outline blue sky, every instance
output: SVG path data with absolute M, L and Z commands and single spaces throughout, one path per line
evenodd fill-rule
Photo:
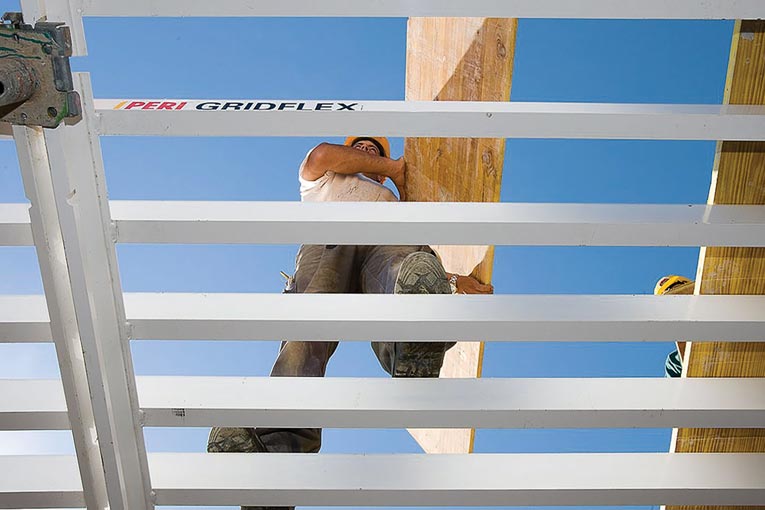
M 86 26 L 90 55 L 72 60 L 74 70 L 91 72 L 96 98 L 404 99 L 406 19 L 87 19 Z M 721 103 L 733 22 L 520 20 L 511 101 Z M 706 203 L 715 145 L 709 142 L 510 140 L 507 145 L 501 200 L 513 202 Z M 201 200 L 299 200 L 296 170 L 306 152 L 322 138 L 137 138 L 102 138 L 108 188 L 112 199 Z M 493 280 L 497 294 L 650 294 L 656 279 L 665 274 L 695 275 L 698 249 L 670 248 L 498 247 Z M 297 246 L 163 246 L 135 245 L 117 247 L 124 291 L 229 292 L 279 292 L 283 283 L 279 271 L 292 272 Z M 639 343 L 494 343 L 486 345 L 485 377 L 660 377 L 671 344 Z M 138 375 L 267 375 L 276 353 L 277 343 L 235 342 L 144 342 L 133 344 L 134 362 Z M 608 430 L 546 431 L 480 430 L 476 437 L 476 452 L 634 452 L 667 451 L 669 430 Z M 326 430 L 323 452 L 419 452 L 419 448 L 404 430 L 366 431 Z M 0 345 L 0 377 L 57 377 L 57 367 L 52 345 Z M 0 248 L 0 294 L 43 293 L 33 248 Z M 330 363 L 328 376 L 384 377 L 367 343 L 344 342 Z M 66 433 L 0 433 L 0 454 L 17 452 L 52 453 L 73 451 Z M 206 429 L 146 429 L 148 451 L 203 451 Z M 0 202 L 25 202 L 13 143 L 0 141 Z M 392 140 L 394 156 L 402 154 L 402 139 Z M 17 8 L 17 2 L 3 2 L 4 10 Z

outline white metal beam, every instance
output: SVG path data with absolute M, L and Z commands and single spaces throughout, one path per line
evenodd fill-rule
M 76 456 L 54 456 L 28 455 L 26 456 L 0 456 L 0 508 L 9 509 L 53 508 L 82 508 L 86 505 L 83 493 Z
M 622 379 L 445 379 L 441 380 L 325 378 L 149 377 L 138 377 L 137 383 L 145 427 L 183 427 L 232 426 L 363 428 L 639 428 L 691 427 L 706 428 L 758 428 L 765 422 L 765 379 L 642 378 Z M 56 380 L 0 380 L 0 430 L 56 430 L 69 428 L 61 382 Z
M 688 505 L 756 505 L 765 501 L 765 454 L 533 454 L 401 455 L 230 454 L 154 454 L 150 462 L 158 504 L 286 506 L 290 505 L 397 506 L 647 505 L 665 504 Z
M 125 317 L 108 205 L 100 143 L 93 124 L 92 89 L 87 75 L 78 72 L 75 76 L 75 87 L 81 94 L 84 118 L 75 125 L 45 131 L 57 214 L 62 236 L 72 297 L 94 410 L 95 426 L 100 446 L 110 510 L 149 510 L 153 507 L 130 350 L 128 326 Z
M 350 132 L 367 133 L 372 132 L 387 136 L 428 137 L 543 138 L 681 140 L 765 140 L 765 106 L 729 105 L 594 104 L 590 103 L 361 101 L 265 100 L 214 100 L 104 99 L 96 101 L 99 134 L 108 135 L 188 136 L 342 136 Z M 239 105 L 238 110 L 231 106 L 224 112 L 225 105 Z
M 0 203 L 0 246 L 33 246 L 34 244 L 30 224 L 29 211 L 29 204 L 17 203 Z
M 364 294 L 192 294 L 174 293 L 144 294 L 126 294 L 125 303 L 134 339 L 193 339 L 268 340 L 283 339 L 323 340 L 350 339 L 356 340 L 471 341 L 670 341 L 680 338 L 738 341 L 765 341 L 765 296 L 692 296 L 494 295 L 396 295 Z
M 712 341 L 765 341 L 765 296 L 542 295 L 448 296 L 345 294 L 228 294 L 128 293 L 124 299 L 133 339 L 222 340 L 274 340 L 283 338 L 308 340 L 387 340 L 440 341 L 446 340 L 529 341 L 672 341 L 678 338 L 699 338 Z M 0 342 L 23 341 L 50 342 L 50 331 L 45 313 L 45 299 L 41 296 L 0 296 L 0 325 Z
M 325 378 L 146 377 L 138 378 L 139 395 L 147 426 L 244 426 L 285 427 L 381 428 L 656 428 L 679 426 L 732 428 L 761 427 L 765 422 L 765 379 L 597 379 L 448 379 L 434 380 Z
M 351 203 L 247 202 L 113 201 L 110 205 L 119 243 L 308 244 L 414 244 L 622 246 L 765 246 L 765 206 L 585 204 L 451 203 Z
M 10 319 L 21 317 L 27 326 L 10 327 L 5 335 L 0 327 L 0 336 L 10 341 L 54 340 L 67 406 L 70 411 L 66 419 L 67 425 L 71 423 L 72 435 L 85 493 L 85 500 L 89 508 L 100 510 L 109 506 L 101 447 L 98 437 L 95 415 L 96 406 L 90 395 L 90 382 L 83 345 L 79 332 L 62 232 L 60 226 L 48 152 L 42 129 L 14 126 L 14 134 L 25 193 L 31 205 L 25 206 L 25 213 L 30 222 L 44 289 L 46 297 L 23 296 L 10 300 L 6 299 L 1 309 L 11 314 Z
M 0 430 L 70 430 L 70 425 L 62 382 L 59 380 L 14 380 L 0 379 Z
M 228 16 L 300 16 L 407 17 L 414 16 L 437 17 L 451 16 L 462 17 L 573 18 L 658 19 L 745 19 L 765 17 L 765 8 L 760 0 L 642 0 L 579 0 L 575 2 L 568 0 L 475 0 L 468 2 L 457 0 L 388 0 L 384 1 L 326 0 L 319 2 L 308 0 L 228 0 L 222 3 L 211 3 L 204 0 L 133 0 L 126 2 L 119 0 L 82 0 L 85 16 L 198 16 L 205 17 Z
M 348 506 L 418 506 L 621 505 L 758 505 L 765 499 L 765 454 L 658 454 L 654 453 L 602 454 L 340 455 L 304 454 L 167 454 L 150 454 L 149 459 L 158 504 L 163 505 Z M 28 456 L 24 457 L 0 457 L 0 471 L 7 475 L 0 478 L 0 508 L 41 508 L 83 506 L 75 457 Z
M 45 297 L 40 295 L 27 296 L 19 295 L 0 295 L 0 343 L 53 342 L 50 322 Z

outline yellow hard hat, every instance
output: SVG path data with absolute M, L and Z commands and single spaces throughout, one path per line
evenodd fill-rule
M 676 275 L 669 275 L 663 277 L 657 281 L 654 291 L 654 295 L 661 295 L 665 294 L 669 290 L 676 285 L 687 284 L 693 281 L 682 276 Z
M 353 146 L 354 143 L 361 140 L 367 140 L 371 141 L 377 145 L 380 150 L 381 156 L 390 158 L 390 144 L 387 138 L 383 137 L 365 136 L 352 136 L 347 138 L 346 139 L 344 145 L 349 146 Z

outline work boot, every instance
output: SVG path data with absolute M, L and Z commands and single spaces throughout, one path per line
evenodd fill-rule
M 416 252 L 409 255 L 403 260 L 396 279 L 394 289 L 394 294 L 451 294 L 451 289 L 445 272 L 441 264 L 435 256 L 426 252 Z M 422 377 L 437 378 L 443 363 L 445 352 L 455 344 L 454 342 L 395 342 L 393 346 L 392 377 Z
M 267 452 L 266 448 L 258 436 L 253 428 L 245 428 L 213 427 L 208 438 L 207 451 L 210 453 L 246 453 Z M 242 506 L 240 510 L 294 510 L 294 507 L 268 507 Z

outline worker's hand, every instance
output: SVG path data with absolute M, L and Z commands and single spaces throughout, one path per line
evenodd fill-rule
M 394 169 L 389 176 L 398 190 L 401 202 L 406 201 L 406 191 L 405 193 L 406 180 L 407 164 L 403 157 L 393 160 L 394 165 Z
M 493 294 L 494 289 L 491 284 L 483 284 L 471 276 L 466 276 L 458 275 L 456 285 L 458 294 Z

